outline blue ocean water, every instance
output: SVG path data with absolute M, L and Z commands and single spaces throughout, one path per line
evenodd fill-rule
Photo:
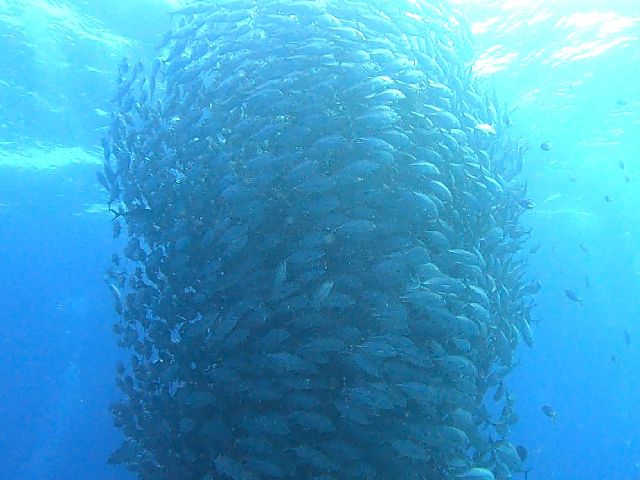
M 533 350 L 521 347 L 518 366 L 507 379 L 521 421 L 513 427 L 513 442 L 527 446 L 529 479 L 640 479 L 640 414 L 637 409 L 640 386 L 635 370 L 640 366 L 640 301 L 640 223 L 636 220 L 640 202 L 640 4 L 632 1 L 458 1 L 454 3 L 464 12 L 474 33 L 478 58 L 474 69 L 510 108 L 512 129 L 529 144 L 523 174 L 535 207 L 523 217 L 532 232 L 527 248 L 534 249 L 528 274 L 544 285 L 536 300 Z M 179 4 L 148 0 L 132 2 L 0 0 L 0 203 L 0 345 L 0 470 L 6 479 L 132 479 L 124 470 L 106 465 L 107 456 L 121 441 L 107 407 L 117 396 L 113 367 L 122 354 L 110 329 L 115 320 L 110 295 L 102 279 L 111 252 L 120 246 L 113 241 L 103 193 L 94 178 L 101 161 L 100 139 L 106 128 L 119 58 L 149 58 L 170 24 L 168 12 Z M 584 300 L 582 305 L 569 300 L 563 292 L 569 288 Z M 553 422 L 540 409 L 549 404 L 559 413 Z M 551 142 L 551 150 L 540 149 L 542 142 Z

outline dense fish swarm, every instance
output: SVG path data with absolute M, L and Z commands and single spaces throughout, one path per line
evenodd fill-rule
M 515 446 L 508 440 L 509 426 L 517 420 L 502 380 L 514 365 L 513 354 L 520 338 L 531 345 L 530 307 L 537 285 L 524 283 L 525 257 L 519 253 L 527 235 L 518 223 L 526 190 L 514 180 L 522 165 L 522 149 L 508 136 L 508 120 L 471 74 L 469 35 L 458 15 L 439 1 L 221 0 L 194 4 L 175 14 L 176 27 L 163 39 L 162 54 L 149 69 L 123 61 L 109 136 L 104 140 L 105 168 L 98 178 L 109 192 L 116 237 L 123 221 L 128 236 L 123 259 L 115 255 L 108 275 L 119 320 L 115 327 L 121 346 L 133 353 L 128 365 L 118 365 L 118 384 L 125 396 L 112 410 L 125 439 L 109 461 L 125 465 L 142 479 L 507 479 L 523 468 Z M 484 401 L 491 395 L 504 406 L 498 419 L 490 415 Z

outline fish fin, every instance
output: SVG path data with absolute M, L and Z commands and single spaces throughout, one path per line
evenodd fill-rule
M 124 216 L 124 214 L 113 209 L 109 206 L 109 211 L 115 216 L 112 218 L 112 222 L 113 221 L 122 216 Z

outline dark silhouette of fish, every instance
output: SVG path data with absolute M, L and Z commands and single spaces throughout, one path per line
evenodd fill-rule
M 521 461 L 524 462 L 528 457 L 528 453 L 527 448 L 521 445 L 517 445 L 519 446 L 516 446 L 516 450 Z
M 529 199 L 525 199 L 521 201 L 520 200 L 519 204 L 522 208 L 527 209 L 532 209 L 535 207 L 535 203 L 531 200 Z
M 582 306 L 583 304 L 583 299 L 577 295 L 574 291 L 569 289 L 565 289 L 564 292 L 567 298 L 568 298 L 572 301 L 578 303 Z
M 517 364 L 515 332 L 531 347 L 531 312 L 540 283 L 523 279 L 525 259 L 513 261 L 532 236 L 518 220 L 523 211 L 535 207 L 519 178 L 526 145 L 509 136 L 498 104 L 458 71 L 473 54 L 454 30 L 444 0 L 426 2 L 273 0 L 195 1 L 173 13 L 172 31 L 165 35 L 150 69 L 125 61 L 119 74 L 98 182 L 104 187 L 123 258 L 112 263 L 106 275 L 118 318 L 112 329 L 130 361 L 118 367 L 116 381 L 125 401 L 112 405 L 114 421 L 126 436 L 107 462 L 124 465 L 141 477 L 156 478 L 160 464 L 165 478 L 236 478 L 380 477 L 445 476 L 471 480 L 494 480 L 492 460 L 475 458 L 475 452 L 494 452 L 509 470 L 520 471 L 518 452 L 506 438 L 518 418 L 503 380 Z M 484 432 L 485 397 L 495 389 L 503 410 L 493 427 L 502 438 L 494 444 Z M 443 33 L 442 38 L 421 35 L 422 25 Z M 448 470 L 462 459 L 469 459 L 459 475 Z M 489 222 L 462 221 L 470 213 Z M 475 126 L 473 136 L 463 141 L 468 125 Z M 430 414 L 405 416 L 416 407 Z M 498 309 L 500 328 L 492 329 Z
M 540 146 L 541 150 L 546 151 L 550 151 L 552 148 L 552 144 L 548 141 L 543 141 Z
M 543 405 L 541 408 L 544 414 L 555 422 L 556 418 L 557 418 L 557 414 L 556 410 L 552 407 L 548 405 Z

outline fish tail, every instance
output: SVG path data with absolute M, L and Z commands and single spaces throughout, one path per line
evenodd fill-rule
M 124 214 L 115 210 L 110 207 L 109 206 L 109 211 L 113 214 L 114 214 L 112 221 L 115 220 L 120 217 Z

